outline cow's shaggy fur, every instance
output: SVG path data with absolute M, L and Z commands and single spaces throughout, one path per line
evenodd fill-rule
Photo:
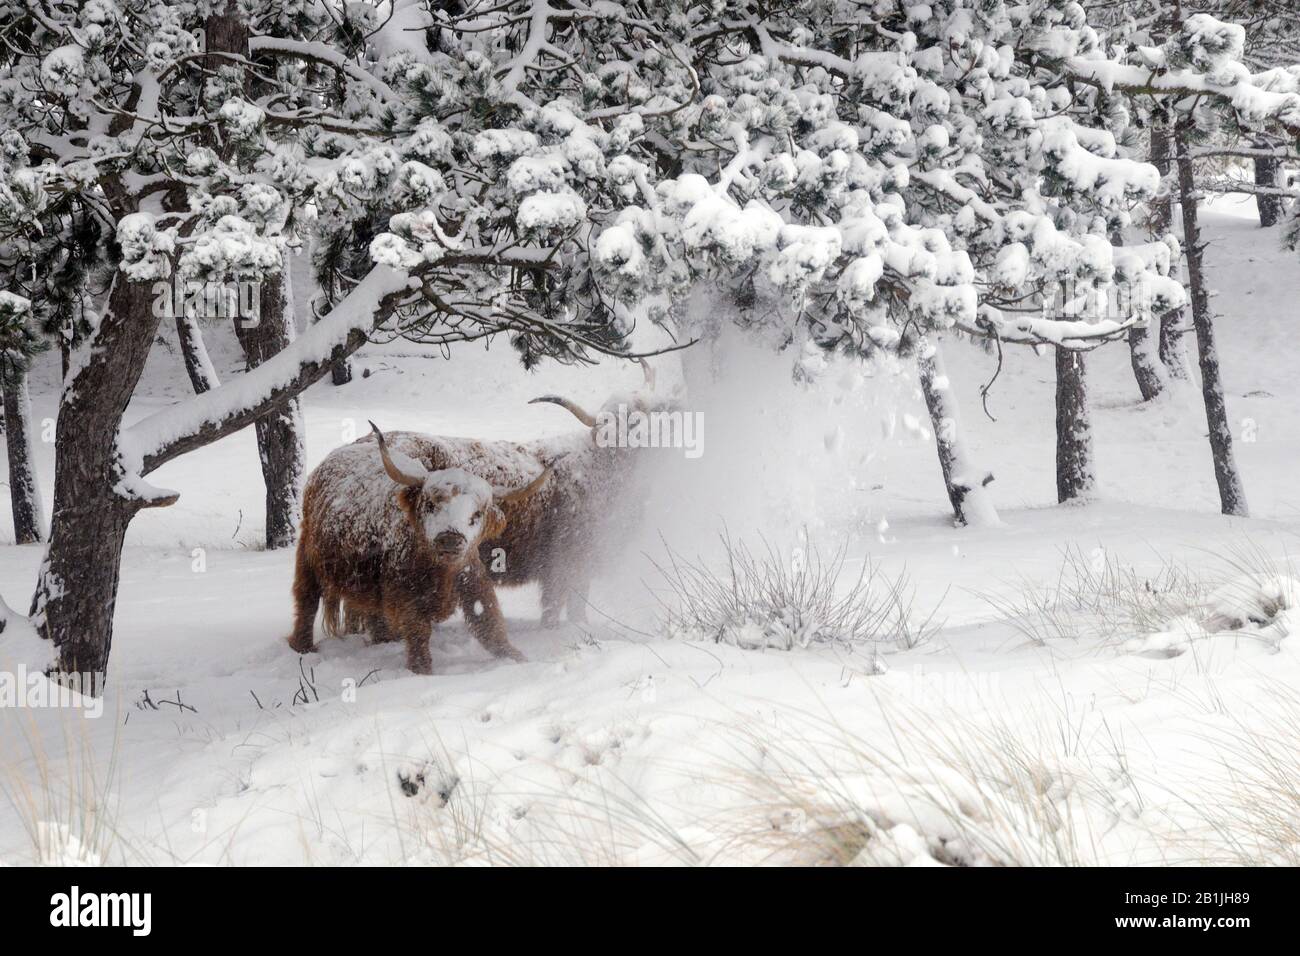
M 475 637 L 495 656 L 523 659 L 510 642 L 492 584 L 478 552 L 500 536 L 515 513 L 528 506 L 528 495 L 536 493 L 541 465 L 521 448 L 497 448 L 495 456 L 485 456 L 483 443 L 397 432 L 385 436 L 397 467 L 424 475 L 419 483 L 399 484 L 384 462 L 374 435 L 335 450 L 314 470 L 305 488 L 294 583 L 295 625 L 288 643 L 299 652 L 312 650 L 315 613 L 323 600 L 325 633 L 336 634 L 364 621 L 375 640 L 404 640 L 409 668 L 418 673 L 430 672 L 429 639 L 432 625 L 451 616 L 460 606 Z M 520 498 L 494 496 L 493 488 L 517 489 L 528 486 Z M 479 463 L 471 473 L 457 463 L 469 460 Z

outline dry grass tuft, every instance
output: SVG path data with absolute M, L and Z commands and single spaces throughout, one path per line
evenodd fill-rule
M 912 613 L 915 592 L 905 571 L 890 579 L 868 558 L 854 578 L 847 573 L 846 551 L 843 546 L 826 559 L 813 543 L 785 554 L 765 540 L 763 552 L 756 554 L 724 533 L 720 538 L 725 557 L 721 568 L 683 558 L 667 547 L 666 564 L 654 563 L 667 587 L 656 595 L 662 608 L 662 630 L 672 637 L 729 644 L 743 648 L 788 650 L 818 644 L 918 646 L 933 635 L 933 613 L 921 620 Z

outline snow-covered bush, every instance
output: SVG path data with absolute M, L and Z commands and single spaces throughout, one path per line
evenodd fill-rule
M 1208 599 L 1208 626 L 1234 630 L 1247 627 L 1264 628 L 1279 622 L 1286 612 L 1293 611 L 1300 605 L 1300 580 L 1285 574 L 1256 572 L 1244 574 L 1226 583 L 1212 593 Z

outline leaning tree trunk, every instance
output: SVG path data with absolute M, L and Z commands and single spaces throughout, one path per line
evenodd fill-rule
M 80 675 L 83 687 L 97 693 L 108 663 L 124 533 L 134 514 L 147 504 L 166 504 L 166 500 L 147 501 L 121 493 L 122 467 L 115 454 L 116 438 L 123 414 L 141 374 L 159 321 L 153 310 L 152 282 L 127 281 L 120 273 L 114 277 L 104 315 L 94 335 L 96 348 L 89 350 L 64 389 L 57 427 L 54 507 L 49 544 L 31 607 L 32 624 L 57 647 L 59 672 Z
M 273 549 L 291 546 L 296 539 L 305 457 L 302 421 L 299 402 L 295 397 L 256 421 L 255 428 L 266 495 L 266 548 Z M 255 368 L 288 346 L 294 340 L 294 325 L 288 263 L 279 275 L 267 277 L 261 284 L 259 321 L 252 323 L 236 317 L 235 330 L 250 369 Z
M 918 369 L 922 389 L 935 433 L 938 456 L 948 496 L 957 526 L 988 526 L 1000 523 L 986 486 L 994 480 L 992 474 L 975 467 L 970 459 L 960 427 L 959 410 L 936 342 L 922 338 L 918 346 Z
M 1275 226 L 1281 221 L 1284 211 L 1282 198 L 1278 191 L 1281 181 L 1281 160 L 1275 156 L 1257 156 L 1254 160 L 1254 182 L 1262 191 L 1257 193 L 1257 206 L 1262 228 L 1269 228 Z M 1265 142 L 1256 142 L 1255 149 L 1273 149 L 1272 144 Z
M 3 397 L 4 425 L 7 448 L 10 493 L 16 544 L 27 544 L 43 541 L 45 537 L 43 506 L 32 460 L 32 425 L 27 383 L 26 370 L 21 363 L 6 358 L 0 361 L 0 375 L 3 379 Z
M 206 349 L 197 317 L 182 301 L 175 317 L 176 327 L 179 343 L 187 374 L 195 393 L 201 394 L 220 385 L 219 377 Z
M 1205 247 L 1200 236 L 1194 164 L 1189 152 L 1193 120 L 1188 116 L 1179 120 L 1176 137 L 1180 200 L 1184 227 L 1184 249 L 1187 260 L 1193 319 L 1212 456 L 1223 514 L 1246 516 L 1249 512 L 1243 486 L 1235 461 L 1231 429 L 1228 419 L 1208 294 L 1205 284 L 1203 256 Z
M 1166 386 L 1165 368 L 1159 354 L 1160 328 L 1158 321 L 1151 325 L 1132 328 L 1129 332 L 1130 357 L 1132 369 L 1143 401 L 1150 401 L 1162 394 Z
M 1056 381 L 1055 403 L 1056 411 L 1056 484 L 1059 503 L 1085 497 L 1092 489 L 1094 484 L 1092 436 L 1087 396 L 1085 354 L 1080 351 L 1059 347 L 1055 351 Z
M 1151 325 L 1134 326 L 1129 332 L 1128 337 L 1131 364 L 1143 401 L 1150 401 L 1162 393 L 1166 385 L 1165 372 L 1158 353 L 1158 325 L 1157 335 L 1153 336 Z M 1111 240 L 1113 246 L 1124 246 L 1123 229 L 1117 229 L 1112 231 Z

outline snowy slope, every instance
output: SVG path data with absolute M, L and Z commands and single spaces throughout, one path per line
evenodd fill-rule
M 1287 611 L 1273 623 L 1207 633 L 1178 620 L 1182 603 L 1200 619 L 1213 613 L 1212 588 L 1249 570 L 1286 571 L 1300 525 L 1292 464 L 1300 458 L 1299 346 L 1289 333 L 1300 292 L 1300 263 L 1250 221 L 1250 208 L 1222 204 L 1206 214 L 1228 398 L 1253 519 L 1219 517 L 1199 395 L 1189 389 L 1142 408 L 1122 344 L 1089 357 L 1099 484 L 1094 504 L 1054 506 L 1052 356 L 1010 349 L 983 415 L 978 388 L 993 375 L 997 359 L 959 342 L 946 347 L 974 452 L 998 476 L 992 490 L 1005 527 L 967 532 L 951 529 L 923 406 L 910 369 L 829 366 L 809 389 L 788 383 L 789 359 L 745 352 L 704 399 L 705 455 L 661 460 L 646 531 L 593 593 L 593 624 L 541 630 L 534 589 L 505 592 L 503 605 L 525 664 L 491 662 L 455 619 L 437 630 L 433 678 L 405 673 L 400 646 L 329 640 L 305 659 L 287 649 L 291 554 L 260 551 L 262 491 L 251 430 L 165 466 L 155 480 L 183 494 L 177 506 L 141 514 L 128 533 L 109 694 L 100 720 L 66 710 L 0 709 L 0 860 L 79 857 L 131 862 L 263 863 L 765 861 L 1145 863 L 1231 860 L 1222 830 L 1251 858 L 1285 858 L 1232 813 L 1251 767 L 1271 765 L 1242 742 L 1300 713 L 1300 646 L 1286 637 Z M 661 581 L 642 552 L 711 556 L 723 527 L 739 537 L 759 533 L 784 547 L 802 529 L 826 552 L 846 545 L 850 572 L 870 558 L 889 575 L 908 574 L 918 616 L 933 614 L 936 633 L 916 648 L 879 647 L 889 672 L 876 676 L 870 649 L 816 648 L 760 653 L 654 636 Z M 351 386 L 315 385 L 304 398 L 311 463 L 376 420 L 382 427 L 523 440 L 576 426 L 559 408 L 525 404 L 534 395 L 559 392 L 592 407 L 642 378 L 629 362 L 522 373 L 506 346 L 458 349 L 452 361 L 406 343 L 364 349 Z M 1041 600 L 1081 566 L 1130 568 L 1145 613 L 1043 613 Z M 166 329 L 128 421 L 184 397 L 188 386 Z M 40 548 L 0 547 L 0 594 L 21 609 L 34 583 Z M 231 336 L 210 329 L 208 343 L 223 374 L 239 366 Z M 34 373 L 36 417 L 53 414 L 54 368 Z M 46 443 L 36 450 L 48 504 L 53 450 Z M 663 388 L 680 377 L 661 359 Z

